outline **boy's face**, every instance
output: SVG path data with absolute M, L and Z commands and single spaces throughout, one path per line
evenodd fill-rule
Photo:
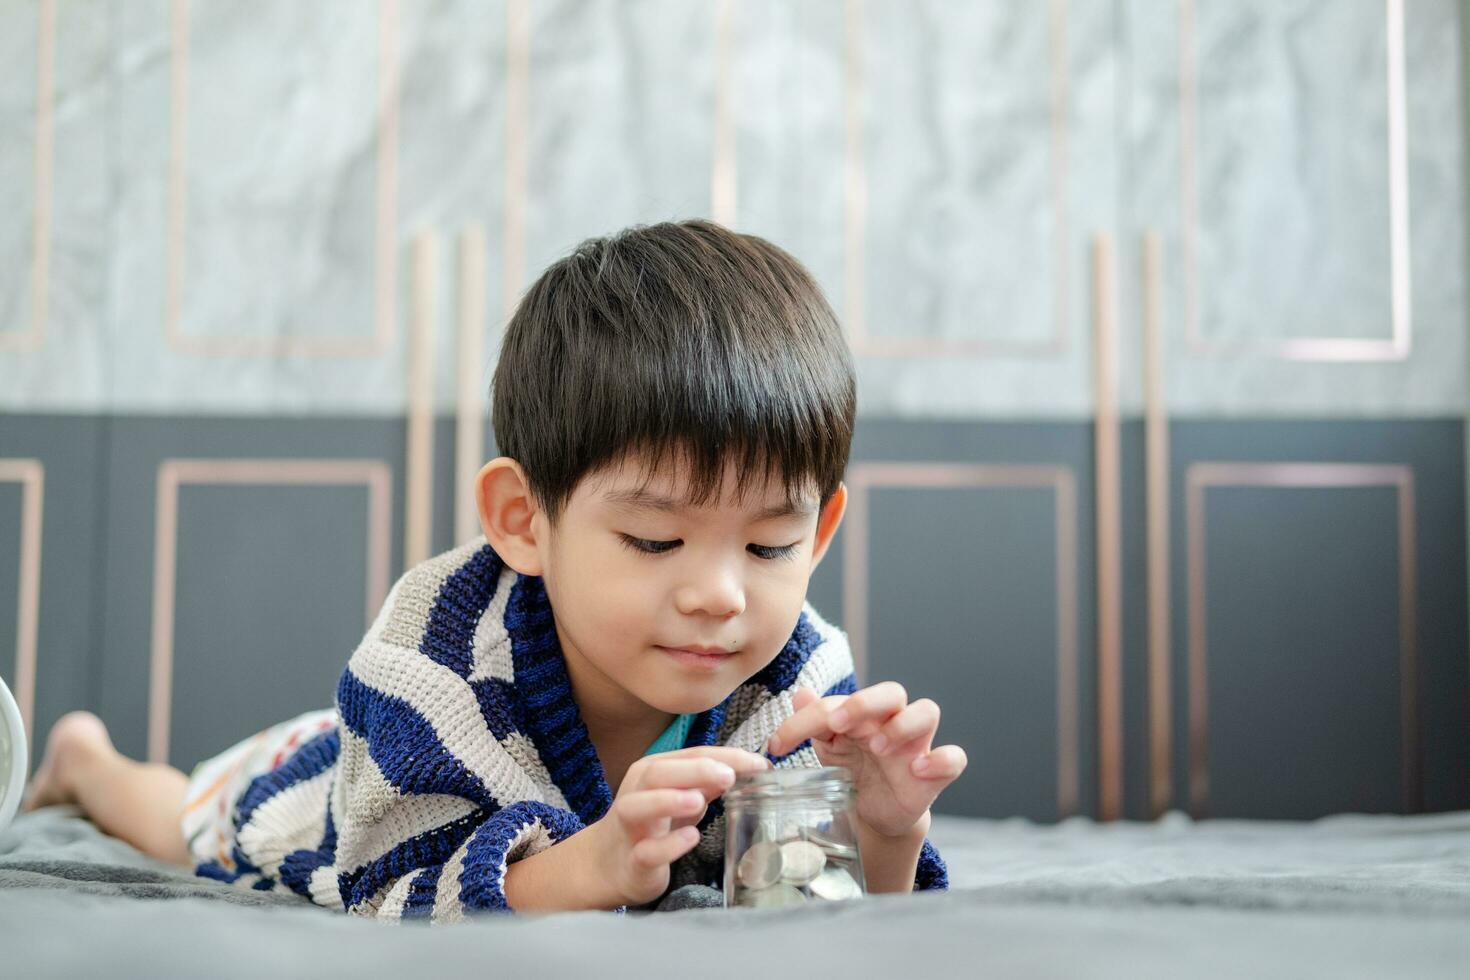
M 559 638 L 580 697 L 590 695 L 610 708 L 632 696 L 647 706 L 673 714 L 701 712 L 715 706 L 780 652 L 798 620 L 810 577 L 840 522 L 847 498 L 844 486 L 818 514 L 816 493 L 810 490 L 794 513 L 785 513 L 782 487 L 750 488 L 743 503 L 734 503 L 740 474 L 728 469 L 718 498 L 698 509 L 686 508 L 682 469 L 657 474 L 645 485 L 636 459 L 582 480 L 552 533 L 542 511 L 522 515 L 530 533 L 503 541 L 514 554 L 496 550 L 521 573 L 542 575 L 554 611 Z M 682 647 L 716 647 L 728 652 L 722 656 L 696 658 L 669 652 Z M 510 488 L 509 478 L 492 482 Z

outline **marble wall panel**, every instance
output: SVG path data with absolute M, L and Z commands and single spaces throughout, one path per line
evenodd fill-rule
M 1115 16 L 1109 5 L 1083 0 L 1028 4 L 916 5 L 869 1 L 846 10 L 859 36 L 849 55 L 857 81 L 847 92 L 862 127 L 862 139 L 848 149 L 845 164 L 864 174 L 858 208 L 849 203 L 844 227 L 860 236 L 856 256 L 847 263 L 840 310 L 856 333 L 882 339 L 858 343 L 861 410 L 891 416 L 1087 416 L 1093 407 L 1091 368 L 1093 317 L 1089 253 L 1096 237 L 1117 234 L 1119 50 L 1114 42 Z
M 0 204 L 8 218 L 0 229 L 0 409 L 42 410 L 54 405 L 81 412 L 106 407 L 109 399 L 104 331 L 108 307 L 108 264 L 114 248 L 109 233 L 111 156 L 109 5 L 85 0 L 64 3 L 46 2 L 0 4 L 0 119 Z
M 641 222 L 714 213 L 714 188 L 729 177 L 722 212 L 739 228 L 768 236 L 807 263 L 854 334 L 863 414 L 902 417 L 1087 417 L 1093 409 L 1091 243 L 1107 235 L 1116 249 L 1122 409 L 1141 408 L 1140 236 L 1161 233 L 1170 408 L 1181 416 L 1455 416 L 1466 410 L 1464 167 L 1459 5 L 1452 0 L 1128 1 L 909 3 L 896 0 L 551 2 L 442 0 L 237 7 L 214 0 L 19 0 L 0 9 L 8 55 L 0 79 L 0 127 L 13 151 L 0 165 L 0 197 L 17 217 L 0 238 L 0 407 L 14 411 L 396 415 L 405 408 L 410 246 L 424 232 L 438 233 L 435 401 L 442 412 L 454 405 L 455 236 L 471 223 L 486 229 L 484 388 L 505 311 L 532 277 L 582 239 Z M 1402 359 L 1322 363 L 1251 350 L 1209 354 L 1189 347 L 1189 324 L 1220 343 L 1393 336 L 1388 28 L 1402 19 L 1403 107 L 1408 350 Z M 20 350 L 41 309 L 45 344 Z M 1191 38 L 1194 70 L 1186 81 L 1180 43 Z
M 1129 53 L 1125 204 L 1129 241 L 1122 265 L 1124 408 L 1137 406 L 1141 355 L 1138 235 L 1150 229 L 1163 236 L 1162 294 L 1168 366 L 1167 401 L 1177 415 L 1224 416 L 1460 414 L 1465 410 L 1464 168 L 1459 6 L 1451 0 L 1258 3 L 1182 0 L 1176 6 L 1133 0 L 1125 8 L 1122 42 Z M 1404 134 L 1400 248 L 1395 248 L 1390 107 L 1397 104 Z M 1402 24 L 1402 99 L 1391 99 L 1390 36 Z M 1394 349 L 1394 254 L 1402 263 L 1401 349 Z

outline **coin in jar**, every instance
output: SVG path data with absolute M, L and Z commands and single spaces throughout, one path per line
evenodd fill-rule
M 791 885 L 807 885 L 821 874 L 826 862 L 826 856 L 818 846 L 805 841 L 796 840 L 781 845 L 781 880 Z
M 812 829 L 808 829 L 806 833 L 806 839 L 820 848 L 829 856 L 837 858 L 850 860 L 857 857 L 857 849 L 849 843 Z
M 799 833 L 799 828 L 789 821 L 778 821 L 774 819 L 763 819 L 757 824 L 753 836 L 756 841 L 777 843 L 796 838 Z
M 783 863 L 783 854 L 779 845 L 769 842 L 759 842 L 752 845 L 742 856 L 738 864 L 737 873 L 741 883 L 752 889 L 765 889 L 777 883 L 781 878 Z
M 861 889 L 851 875 L 841 868 L 828 867 L 810 883 L 809 888 L 813 895 L 824 900 L 835 901 L 861 897 Z
M 747 892 L 741 904 L 753 907 L 764 908 L 783 907 L 804 904 L 808 899 L 796 888 L 790 884 L 779 883 L 770 887 Z

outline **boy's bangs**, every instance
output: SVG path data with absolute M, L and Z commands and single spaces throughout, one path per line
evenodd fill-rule
M 611 465 L 616 466 L 626 463 L 635 467 L 637 490 L 646 491 L 655 483 L 671 482 L 673 488 L 662 488 L 681 506 L 692 509 L 723 506 L 745 507 L 752 501 L 789 507 L 795 513 L 823 503 L 819 478 L 813 469 L 800 461 L 776 456 L 751 442 L 728 448 L 708 438 L 698 442 L 666 443 L 656 446 L 645 445 L 630 449 Z M 735 473 L 733 498 L 725 499 L 720 493 L 732 469 Z M 779 500 L 769 499 L 779 493 Z
M 689 508 L 704 508 L 721 495 L 732 467 L 736 507 L 778 490 L 789 505 L 825 504 L 841 483 L 848 456 L 857 404 L 852 358 L 834 314 L 814 281 L 795 259 L 766 241 L 698 220 L 630 229 L 611 238 L 590 240 L 546 271 L 528 291 L 507 327 L 494 383 L 493 429 L 501 451 L 522 462 L 532 490 L 554 525 L 580 480 L 634 459 L 644 488 L 662 477 Z

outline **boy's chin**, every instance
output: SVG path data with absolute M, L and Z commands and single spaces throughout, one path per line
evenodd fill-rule
M 680 690 L 670 690 L 666 687 L 657 691 L 649 691 L 643 699 L 645 703 L 661 711 L 675 715 L 692 714 L 700 714 L 713 708 L 724 702 L 735 688 L 725 689 L 726 685 L 722 682 L 718 688 L 711 686 L 712 681 L 707 681 L 697 690 L 686 689 Z

